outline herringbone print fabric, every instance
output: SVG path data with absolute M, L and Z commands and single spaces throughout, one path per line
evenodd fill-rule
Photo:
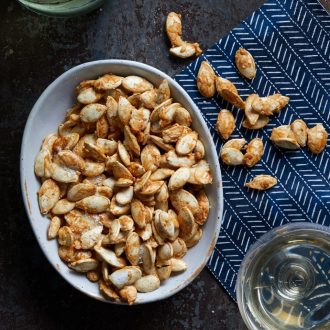
M 185 69 L 175 77 L 196 103 L 210 129 L 218 153 L 223 143 L 214 129 L 219 109 L 224 108 L 232 110 L 236 120 L 236 129 L 231 138 L 244 138 L 248 141 L 256 137 L 262 138 L 265 146 L 264 158 L 253 168 L 231 167 L 221 164 L 224 194 L 224 211 L 222 227 L 216 247 L 208 263 L 208 267 L 234 300 L 235 298 L 235 284 L 240 264 L 250 245 L 270 229 L 291 222 L 306 221 L 330 226 L 330 142 L 324 152 L 319 155 L 312 155 L 306 148 L 296 151 L 288 151 L 275 147 L 269 140 L 272 128 L 284 124 L 288 124 L 298 118 L 304 119 L 309 127 L 321 122 L 330 134 L 330 67 L 329 63 L 330 45 L 330 16 L 316 0 L 270 0 Z M 243 113 L 217 96 L 211 99 L 203 98 L 196 89 L 196 77 L 200 64 L 204 60 L 208 61 L 219 75 L 233 82 L 244 100 L 249 94 L 255 93 L 264 96 L 275 93 L 281 93 L 290 97 L 290 103 L 280 114 L 272 117 L 270 122 L 263 130 L 251 131 L 242 127 Z M 257 76 L 252 82 L 244 79 L 238 74 L 233 62 L 234 54 L 239 47 L 244 47 L 252 53 L 257 65 Z M 243 184 L 259 174 L 270 174 L 278 179 L 278 185 L 264 193 L 246 189 Z

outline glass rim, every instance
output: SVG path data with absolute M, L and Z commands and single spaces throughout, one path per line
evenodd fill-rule
M 274 234 L 285 234 L 290 233 L 291 235 L 292 231 L 294 231 L 310 229 L 322 232 L 323 233 L 330 236 L 330 227 L 318 224 L 307 222 L 292 222 L 281 226 L 273 228 L 264 234 L 255 241 L 249 248 L 245 256 L 242 261 L 242 265 L 244 261 L 245 258 L 249 255 L 257 248 L 261 245 L 268 244 L 269 242 L 269 238 L 274 236 Z M 289 228 L 290 232 L 287 232 Z

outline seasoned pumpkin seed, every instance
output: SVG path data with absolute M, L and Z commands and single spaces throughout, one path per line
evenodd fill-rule
M 67 112 L 64 123 L 59 125 L 58 134 L 51 134 L 46 137 L 35 160 L 34 169 L 42 184 L 38 194 L 40 209 L 43 214 L 51 213 L 47 239 L 58 238 L 58 252 L 60 257 L 73 270 L 84 273 L 91 282 L 99 282 L 100 292 L 108 299 L 133 304 L 137 297 L 137 292 L 150 292 L 160 287 L 160 282 L 169 278 L 172 273 L 186 270 L 186 264 L 179 259 L 185 255 L 187 248 L 195 245 L 201 239 L 202 229 L 198 227 L 207 220 L 210 205 L 203 186 L 212 182 L 211 166 L 205 161 L 205 148 L 196 131 L 191 128 L 192 120 L 190 112 L 172 99 L 168 80 L 162 81 L 158 88 L 142 77 L 134 76 L 123 77 L 108 73 L 95 80 L 87 80 L 80 83 L 77 89 L 79 103 Z M 200 69 L 199 83 L 202 93 L 210 95 L 215 91 L 215 74 L 208 64 L 203 63 Z M 200 53 L 199 46 L 182 41 L 170 51 L 182 57 Z M 175 22 L 178 17 L 175 13 L 170 18 Z

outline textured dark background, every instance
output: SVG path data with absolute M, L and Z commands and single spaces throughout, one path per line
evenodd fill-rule
M 185 67 L 190 61 L 179 61 L 168 57 L 168 44 L 164 31 L 165 15 L 172 10 L 182 13 L 184 36 L 187 40 L 199 41 L 205 50 L 262 4 L 264 0 L 166 0 L 110 0 L 100 9 L 85 16 L 69 19 L 60 19 L 41 17 L 22 8 L 14 1 L 2 0 L 0 6 L 0 168 L 0 199 L 1 203 L 0 238 L 0 329 L 65 329 L 74 328 L 89 329 L 98 327 L 111 329 L 132 328 L 141 329 L 245 329 L 236 306 L 207 270 L 203 271 L 193 283 L 173 297 L 161 302 L 129 308 L 113 306 L 95 301 L 72 289 L 49 264 L 40 249 L 33 235 L 22 203 L 19 182 L 19 162 L 20 146 L 25 122 L 34 103 L 45 88 L 58 76 L 71 67 L 87 61 L 109 58 L 118 58 L 136 60 L 152 65 L 172 76 Z M 329 10 L 329 2 L 322 1 Z

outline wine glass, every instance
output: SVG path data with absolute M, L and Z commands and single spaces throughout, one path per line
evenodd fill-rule
M 251 246 L 240 267 L 236 287 L 237 297 L 239 309 L 244 321 L 249 329 L 268 330 L 281 329 L 285 330 L 306 329 L 330 329 L 330 229 L 324 226 L 308 223 L 291 223 L 272 230 L 264 235 L 255 243 Z

